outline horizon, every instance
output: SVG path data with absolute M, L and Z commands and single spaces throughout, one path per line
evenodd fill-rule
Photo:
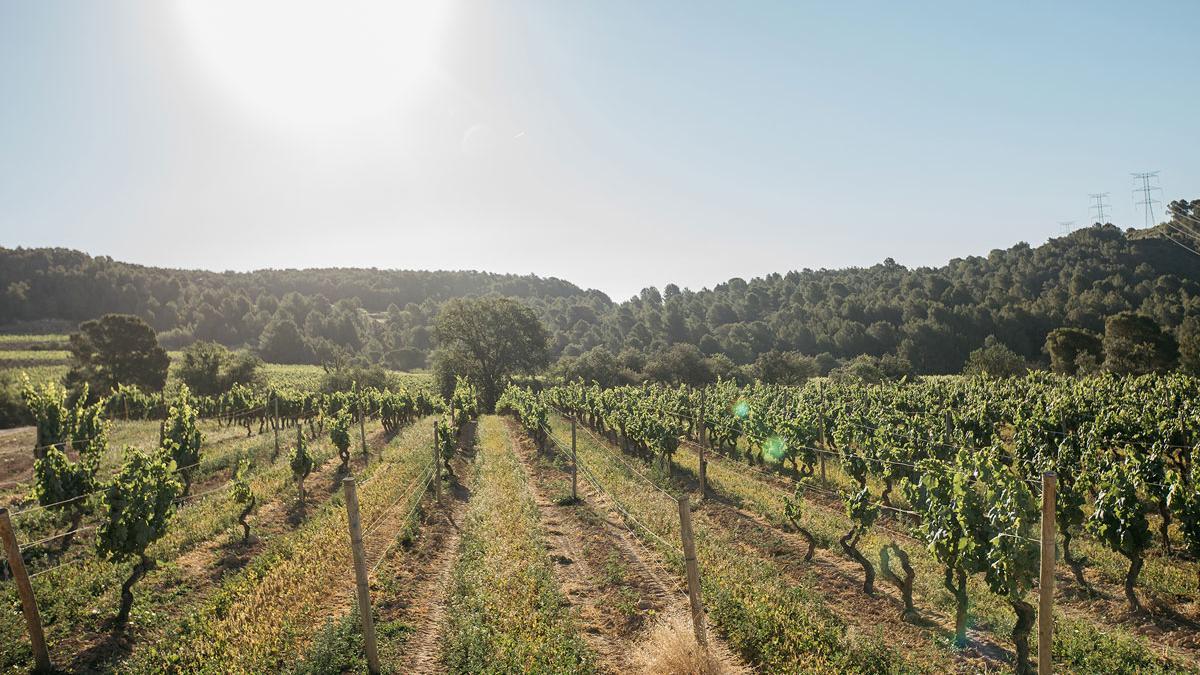
M 665 286 L 675 283 L 670 281 L 660 285 L 642 286 L 638 291 L 626 297 L 615 297 L 602 289 L 584 286 L 568 278 L 531 272 L 503 272 L 482 269 L 450 268 L 401 268 L 374 266 L 276 267 L 261 267 L 246 269 L 219 269 L 199 267 L 183 267 L 159 265 L 97 254 L 67 247 L 58 247 L 83 253 L 92 257 L 110 257 L 114 262 L 136 266 L 186 272 L 202 272 L 216 274 L 251 274 L 259 272 L 272 272 L 322 270 L 346 270 L 392 272 L 457 273 L 491 274 L 500 276 L 533 277 L 545 280 L 557 280 L 572 284 L 584 292 L 598 291 L 605 294 L 613 302 L 618 304 L 637 297 L 642 289 L 653 288 L 661 292 Z M 715 287 L 724 285 L 735 279 L 741 279 L 748 282 L 775 274 L 784 275 L 794 273 L 836 271 L 854 269 L 866 269 L 887 263 L 890 257 L 873 263 L 841 267 L 797 268 L 767 272 L 749 277 L 732 277 L 698 287 L 675 284 L 680 290 L 696 293 L 712 291 Z M 911 271 L 923 269 L 940 269 L 957 260 L 972 258 L 986 258 L 986 255 L 971 254 L 948 259 L 941 264 L 911 266 L 892 260 L 897 265 Z M 1052 236 L 1037 245 L 1021 241 L 994 250 L 1009 250 L 1023 244 L 1037 248 L 1058 237 Z M 24 249 L 51 248 L 55 247 L 4 246 L 0 244 L 0 248 Z M 1071 232 L 1100 225 L 1115 225 L 1111 223 L 1097 224 L 1077 228 Z
M 365 4 L 335 16 L 316 4 L 236 3 L 138 3 L 79 8 L 56 2 L 7 4 L 0 14 L 0 150 L 10 159 L 0 170 L 0 245 L 71 248 L 147 266 L 232 271 L 334 267 L 469 270 L 558 278 L 622 301 L 653 285 L 698 289 L 790 270 L 869 267 L 890 258 L 909 268 L 927 267 L 1062 235 L 1061 221 L 1092 222 L 1088 194 L 1108 191 L 1108 220 L 1123 228 L 1145 226 L 1129 173 L 1159 170 L 1157 220 L 1170 199 L 1193 198 L 1200 170 L 1185 150 L 1200 143 L 1189 113 L 1200 99 L 1189 83 L 1196 53 L 1187 30 L 1200 16 L 1194 3 L 1162 2 L 1141 6 L 1076 4 L 1034 8 L 962 7 L 949 2 L 905 9 L 878 2 L 852 8 L 761 4 L 735 10 L 715 5 L 470 5 L 446 0 L 418 5 Z M 1126 85 L 1131 95 L 1105 93 Z

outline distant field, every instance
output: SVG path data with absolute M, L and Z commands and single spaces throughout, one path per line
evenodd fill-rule
M 21 373 L 27 374 L 34 383 L 58 381 L 67 373 L 69 352 L 64 349 L 68 341 L 67 336 L 60 334 L 19 334 L 15 335 L 0 335 L 0 383 L 7 379 L 12 387 L 18 382 Z M 325 372 L 322 366 L 302 364 L 268 364 L 264 367 L 269 386 L 307 391 L 317 389 Z M 168 381 L 168 388 L 176 381 L 176 367 L 183 353 L 180 349 L 167 352 L 172 361 Z M 430 376 L 425 374 L 397 373 L 406 384 L 427 383 Z
M 68 337 L 63 334 L 0 334 L 0 349 L 16 349 L 20 350 L 41 349 L 65 349 L 68 343 Z
M 58 363 L 60 362 L 65 363 L 70 353 L 64 350 L 0 350 L 0 363 L 17 362 Z
M 32 379 L 39 381 L 60 378 L 66 371 L 68 353 L 65 349 L 68 343 L 68 336 L 61 334 L 10 334 L 0 336 L 0 372 L 26 371 Z

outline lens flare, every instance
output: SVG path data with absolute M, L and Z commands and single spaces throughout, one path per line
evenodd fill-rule
M 748 417 L 750 409 L 749 403 L 743 399 L 736 402 L 733 407 L 733 412 L 735 416 L 744 419 Z
M 787 446 L 786 442 L 780 436 L 771 436 L 764 441 L 763 446 L 763 450 L 764 458 L 769 459 L 774 462 L 781 462 L 786 454 Z

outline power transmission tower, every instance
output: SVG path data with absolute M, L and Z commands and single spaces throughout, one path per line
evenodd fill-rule
M 1058 224 L 1062 227 L 1063 231 L 1063 237 L 1068 235 L 1074 230 L 1075 221 L 1059 221 Z
M 1106 203 L 1109 193 L 1093 193 L 1089 195 L 1094 202 L 1089 211 L 1096 211 L 1096 223 L 1105 224 L 1108 222 L 1106 218 L 1106 209 L 1111 209 L 1110 205 Z
M 1153 193 L 1157 191 L 1161 193 L 1162 189 L 1157 185 L 1159 171 L 1132 173 L 1135 185 L 1141 184 L 1131 191 L 1135 197 L 1141 192 L 1142 200 L 1135 202 L 1135 206 L 1144 206 L 1145 227 L 1149 228 L 1155 226 L 1154 204 L 1161 204 L 1160 200 L 1154 199 Z

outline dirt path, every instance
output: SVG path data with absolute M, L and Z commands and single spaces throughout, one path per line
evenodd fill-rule
M 461 534 L 460 525 L 464 520 L 471 493 L 468 484 L 473 447 L 463 455 L 457 456 L 451 463 L 454 475 L 448 482 L 448 489 L 440 505 L 429 507 L 427 522 L 414 549 L 406 558 L 403 566 L 380 570 L 380 574 L 390 574 L 404 588 L 413 589 L 411 593 L 392 598 L 378 610 L 382 620 L 406 620 L 415 630 L 404 643 L 404 654 L 399 658 L 395 672 L 419 674 L 442 673 L 446 671 L 441 652 L 451 574 L 458 557 Z M 465 446 L 473 446 L 474 428 L 465 433 Z
M 550 498 L 547 488 L 547 468 L 540 463 L 530 443 L 513 432 L 514 422 L 506 420 L 510 439 L 525 472 L 529 488 L 538 507 L 548 554 L 554 564 L 553 569 L 561 591 L 577 611 L 582 636 L 599 658 L 599 665 L 605 672 L 622 673 L 632 670 L 633 636 L 626 627 L 636 620 L 622 612 L 610 596 L 603 574 L 596 567 L 604 561 L 590 558 L 587 548 L 596 548 L 594 541 L 590 547 L 584 538 L 597 536 L 595 524 L 591 528 L 577 516 L 575 507 L 566 503 L 564 498 Z M 664 605 L 665 594 L 650 591 L 645 587 L 631 587 L 636 594 L 635 608 L 659 609 Z
M 562 591 L 577 610 L 585 640 L 599 656 L 601 668 L 611 673 L 626 673 L 638 670 L 637 654 L 656 620 L 691 616 L 684 581 L 669 572 L 662 561 L 629 531 L 609 498 L 580 476 L 578 483 L 579 504 L 573 505 L 558 499 L 569 497 L 570 473 L 539 459 L 535 448 L 521 433 L 515 431 L 515 422 L 506 419 L 515 446 L 541 513 L 548 549 Z M 709 631 L 709 651 L 727 673 L 750 673 L 720 637 Z

